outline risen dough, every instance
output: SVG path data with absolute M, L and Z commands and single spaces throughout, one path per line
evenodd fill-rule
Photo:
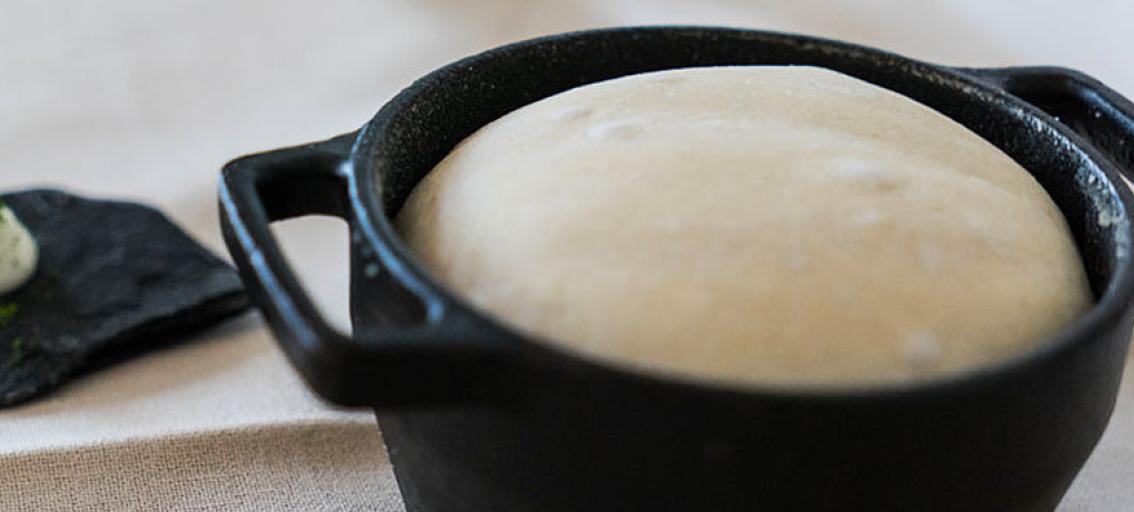
M 430 270 L 475 306 L 513 326 L 575 352 L 654 372 L 754 385 L 833 386 L 888 383 L 926 378 L 990 363 L 1032 347 L 1082 314 L 1093 302 L 1082 265 L 1062 214 L 1034 179 L 1004 153 L 950 119 L 903 96 L 835 72 L 812 67 L 725 67 L 676 70 L 631 76 L 578 88 L 518 109 L 474 133 L 441 162 L 413 192 L 398 219 L 400 231 Z

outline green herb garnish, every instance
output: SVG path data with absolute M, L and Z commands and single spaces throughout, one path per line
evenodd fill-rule
M 25 356 L 24 348 L 25 349 L 24 342 L 22 338 L 17 337 L 10 342 L 11 357 L 6 365 L 6 367 L 10 368 L 15 366 L 22 362 Z
M 16 317 L 18 315 L 19 307 L 16 302 L 11 302 L 0 305 L 0 328 L 7 327 Z

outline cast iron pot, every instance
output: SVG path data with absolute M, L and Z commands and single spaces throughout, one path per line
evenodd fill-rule
M 1040 512 L 1053 510 L 1100 437 L 1115 403 L 1132 324 L 1131 196 L 1118 176 L 1134 174 L 1134 105 L 1088 76 L 1054 68 L 958 69 L 927 64 L 878 50 L 798 35 L 721 28 L 655 27 L 600 30 L 551 36 L 494 49 L 439 69 L 406 88 L 360 130 L 327 141 L 241 158 L 224 167 L 220 196 L 225 237 L 247 285 L 292 362 L 320 395 L 337 404 L 374 407 L 409 511 L 470 511 L 727 510 Z M 1072 326 L 1011 361 L 930 382 L 865 389 L 804 390 L 731 387 L 644 374 L 582 358 L 503 326 L 476 311 L 432 278 L 398 236 L 390 222 L 415 184 L 459 142 L 483 125 L 523 105 L 585 83 L 680 66 L 807 64 L 830 68 L 902 93 L 951 117 L 999 147 L 1031 172 L 1065 214 L 1084 261 L 1098 303 Z M 331 214 L 347 219 L 352 230 L 352 336 L 329 328 L 290 270 L 269 229 L 269 222 L 307 214 Z

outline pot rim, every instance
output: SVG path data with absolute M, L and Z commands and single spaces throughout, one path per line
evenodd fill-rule
M 344 172 L 349 183 L 349 197 L 364 241 L 407 289 L 416 294 L 426 305 L 426 324 L 435 325 L 451 313 L 505 338 L 510 350 L 530 365 L 538 359 L 537 366 L 571 366 L 674 391 L 748 399 L 803 401 L 816 403 L 883 402 L 896 399 L 946 397 L 972 389 L 992 387 L 1029 368 L 1041 366 L 1079 346 L 1101 337 L 1134 307 L 1134 265 L 1130 258 L 1134 231 L 1130 215 L 1134 207 L 1134 197 L 1122 181 L 1118 166 L 1083 138 L 1046 113 L 995 85 L 963 70 L 923 62 L 878 49 L 825 38 L 790 33 L 727 27 L 685 25 L 616 27 L 568 32 L 521 41 L 489 49 L 431 71 L 389 100 L 356 134 Z M 1057 333 L 1019 353 L 983 365 L 929 378 L 859 385 L 805 385 L 749 384 L 728 380 L 715 380 L 676 372 L 652 370 L 582 354 L 566 346 L 515 329 L 478 310 L 433 277 L 399 235 L 384 211 L 380 197 L 380 164 L 373 158 L 381 144 L 381 136 L 397 112 L 414 102 L 423 90 L 445 82 L 450 73 L 489 61 L 514 50 L 627 31 L 643 32 L 706 33 L 750 39 L 756 44 L 781 44 L 813 49 L 849 58 L 882 57 L 901 66 L 911 79 L 941 83 L 981 96 L 983 102 L 1000 102 L 1051 134 L 1087 171 L 1105 177 L 1107 199 L 1117 202 L 1116 239 L 1107 249 L 1114 252 L 1116 264 L 1104 289 L 1087 312 Z

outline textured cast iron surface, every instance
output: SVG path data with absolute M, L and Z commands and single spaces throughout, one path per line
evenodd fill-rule
M 386 105 L 349 146 L 342 139 L 242 159 L 226 168 L 221 202 L 227 240 L 246 281 L 285 349 L 311 385 L 335 401 L 375 405 L 401 488 L 410 511 L 758 510 L 1039 512 L 1053 509 L 1102 434 L 1114 403 L 1130 336 L 1132 299 L 1130 194 L 1118 184 L 1118 171 L 1134 163 L 1114 149 L 1133 136 L 1130 104 L 1100 85 L 1068 70 L 1047 70 L 1060 79 L 1045 88 L 1053 99 L 1039 106 L 1071 105 L 1058 112 L 1065 125 L 1007 92 L 1031 92 L 1042 77 L 1019 70 L 953 70 L 847 44 L 792 35 L 727 29 L 663 27 L 618 29 L 568 34 L 510 45 L 449 65 L 419 80 Z M 416 183 L 461 140 L 486 123 L 518 107 L 581 84 L 649 70 L 725 64 L 809 64 L 831 68 L 902 93 L 948 115 L 1001 148 L 1035 175 L 1067 217 L 1099 302 L 1083 319 L 1028 354 L 1002 364 L 927 383 L 874 389 L 808 391 L 766 388 L 737 388 L 638 374 L 573 356 L 482 317 L 430 277 L 394 232 L 389 222 Z M 352 340 L 329 331 L 286 268 L 267 230 L 267 223 L 305 210 L 346 216 L 353 227 L 352 298 L 355 334 Z M 315 186 L 332 178 L 341 182 L 314 195 Z M 1095 103 L 1062 100 L 1094 93 Z M 302 170 L 315 154 L 325 163 Z M 395 299 L 400 307 L 375 307 Z
M 190 238 L 159 212 L 141 205 L 85 199 L 57 191 L 39 190 L 3 195 L 3 199 L 29 229 L 40 245 L 40 263 L 35 275 L 24 287 L 0 298 L 0 306 L 11 312 L 0 325 L 0 408 L 27 401 L 60 386 L 76 372 L 101 366 L 186 336 L 245 310 L 249 305 L 235 271 Z

